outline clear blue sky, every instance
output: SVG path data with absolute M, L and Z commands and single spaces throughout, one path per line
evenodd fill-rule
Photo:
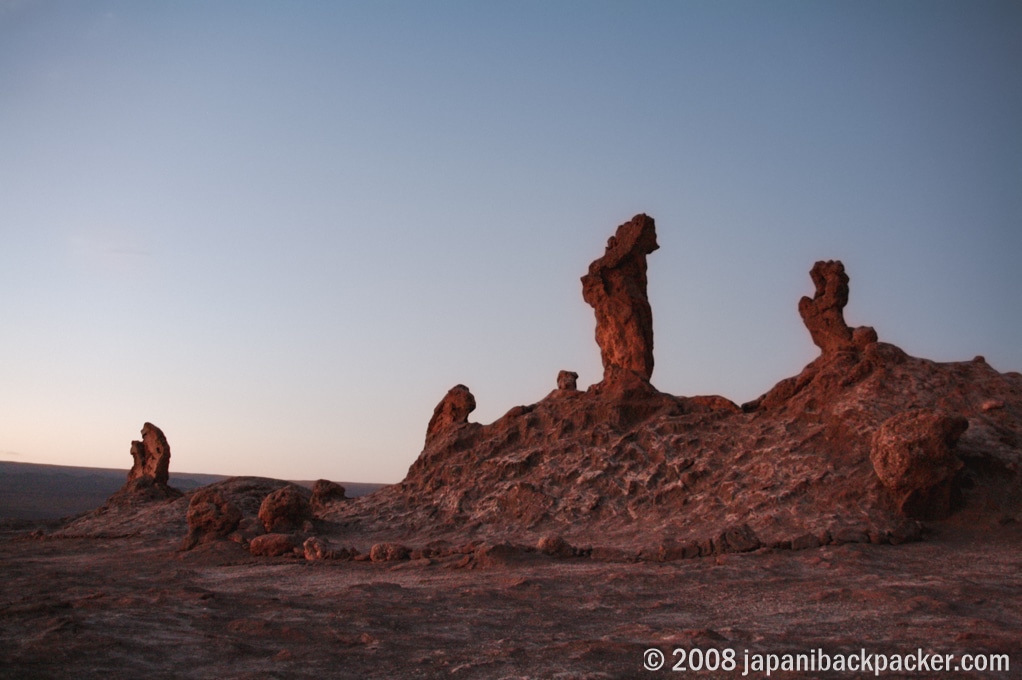
M 911 354 L 950 362 L 983 354 L 998 371 L 1022 370 L 1022 3 L 1016 2 L 286 2 L 0 1 L 0 460 L 128 468 L 130 442 L 147 419 L 166 430 L 176 471 L 397 482 L 419 453 L 433 407 L 451 385 L 465 383 L 477 397 L 476 421 L 490 422 L 517 404 L 536 402 L 554 387 L 558 369 L 577 370 L 583 388 L 601 377 L 593 314 L 582 300 L 579 279 L 617 225 L 641 211 L 656 217 L 661 248 L 649 258 L 656 361 L 653 384 L 676 395 L 715 394 L 746 402 L 798 371 L 817 354 L 797 314 L 798 297 L 813 292 L 808 273 L 815 259 L 843 259 L 851 277 L 850 324 L 867 324 Z

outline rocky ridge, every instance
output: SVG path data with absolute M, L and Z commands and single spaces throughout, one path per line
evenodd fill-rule
M 678 397 L 661 392 L 652 385 L 652 324 L 646 292 L 646 255 L 657 249 L 654 219 L 640 214 L 619 228 L 583 279 L 583 298 L 594 307 L 605 378 L 584 392 L 575 389 L 575 374 L 562 370 L 557 389 L 535 404 L 514 407 L 491 425 L 468 421 L 476 401 L 464 384 L 454 387 L 436 408 L 423 451 L 401 483 L 352 502 L 332 506 L 323 515 L 354 533 L 395 533 L 417 541 L 455 537 L 532 545 L 553 535 L 577 546 L 576 554 L 600 546 L 684 556 L 755 549 L 761 546 L 796 548 L 843 542 L 898 543 L 921 536 L 921 521 L 967 512 L 1001 520 L 1018 515 L 1022 464 L 1022 374 L 997 372 L 980 357 L 968 362 L 939 363 L 910 356 L 891 344 L 880 342 L 872 327 L 849 328 L 842 313 L 849 297 L 849 278 L 840 261 L 817 261 L 810 273 L 816 293 L 799 301 L 799 313 L 821 354 L 798 375 L 782 381 L 760 398 L 741 407 L 720 396 Z
M 554 389 L 536 404 L 516 406 L 490 425 L 469 421 L 477 403 L 468 386 L 454 385 L 437 405 L 427 427 L 424 448 L 402 482 L 357 499 L 347 499 L 341 486 L 321 479 L 312 492 L 278 480 L 244 477 L 217 482 L 182 498 L 164 490 L 170 448 L 159 429 L 147 424 L 131 451 L 136 462 L 125 488 L 99 509 L 65 526 L 63 535 L 174 535 L 186 550 L 230 541 L 254 554 L 382 561 L 452 557 L 461 565 L 492 563 L 525 552 L 613 559 L 674 559 L 771 547 L 797 549 L 841 543 L 899 543 L 920 538 L 927 521 L 950 518 L 994 523 L 1022 519 L 1022 374 L 996 372 L 980 357 L 968 362 L 939 363 L 910 356 L 878 338 L 872 327 L 849 328 L 842 313 L 849 297 L 849 278 L 840 261 L 817 261 L 810 273 L 816 294 L 799 300 L 799 313 L 821 354 L 798 375 L 782 381 L 756 400 L 740 406 L 721 396 L 674 396 L 652 386 L 652 315 L 646 295 L 646 256 L 657 249 L 654 219 L 642 214 L 620 226 L 582 280 L 583 297 L 594 309 L 604 378 L 584 391 L 577 390 L 577 372 L 561 370 Z

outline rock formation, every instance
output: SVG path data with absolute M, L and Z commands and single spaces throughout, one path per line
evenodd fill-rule
M 131 453 L 134 463 L 126 478 L 129 483 L 138 479 L 149 479 L 153 483 L 166 486 L 169 481 L 169 466 L 171 454 L 169 445 L 163 432 L 157 427 L 146 421 L 141 430 L 142 440 L 131 442 Z
M 648 381 L 651 377 L 654 364 L 652 315 L 647 296 L 646 256 L 658 248 L 653 218 L 641 213 L 628 222 L 619 226 L 614 236 L 609 238 L 604 256 L 591 263 L 588 272 L 582 279 L 584 301 L 594 308 L 596 319 L 596 340 L 601 352 L 605 381 L 612 379 L 617 370 L 631 371 Z
M 950 515 L 952 483 L 955 474 L 964 466 L 955 453 L 957 442 L 969 426 L 969 420 L 960 416 L 954 416 L 932 409 L 915 409 L 898 414 L 887 420 L 877 429 L 872 438 L 871 460 L 878 478 L 893 494 L 899 511 L 920 519 L 942 519 Z
M 180 491 L 169 486 L 170 447 L 164 433 L 157 427 L 147 421 L 141 429 L 142 441 L 132 441 L 130 451 L 134 462 L 128 473 L 125 485 L 107 500 L 106 505 L 129 507 L 148 502 L 172 500 L 183 496 Z
M 198 490 L 190 500 L 186 516 L 189 532 L 182 545 L 182 549 L 190 549 L 201 543 L 226 537 L 237 529 L 243 517 L 241 509 L 227 497 L 223 490 L 210 486 Z
M 225 539 L 244 544 L 267 532 L 259 513 L 267 498 L 290 484 L 284 481 L 255 477 L 234 477 L 201 488 L 192 494 L 187 506 L 187 533 L 181 545 L 181 550 L 189 550 L 203 544 Z
M 575 372 L 563 370 L 559 372 L 557 379 L 557 389 L 564 391 L 577 391 L 577 384 L 578 374 Z
M 342 485 L 325 479 L 320 479 L 315 482 L 312 489 L 311 505 L 314 512 L 318 513 L 328 507 L 331 503 L 346 500 L 346 490 Z
M 312 518 L 312 510 L 309 490 L 293 484 L 289 484 L 267 495 L 260 506 L 258 513 L 258 517 L 268 533 L 288 532 L 300 529 Z
M 653 365 L 651 315 L 645 293 L 645 255 L 657 248 L 652 218 L 642 215 L 621 226 L 583 281 L 583 296 L 597 314 L 597 339 L 604 362 L 604 380 L 583 392 L 573 388 L 574 374 L 561 372 L 557 389 L 535 404 L 516 406 L 490 425 L 466 421 L 476 402 L 465 386 L 454 387 L 439 403 L 428 426 L 425 447 L 402 482 L 362 498 L 330 506 L 323 518 L 389 541 L 396 527 L 425 541 L 472 538 L 498 543 L 515 540 L 534 547 L 542 536 L 557 536 L 576 553 L 662 559 L 754 550 L 762 546 L 795 549 L 850 542 L 900 543 L 920 537 L 919 517 L 942 516 L 958 507 L 983 507 L 987 513 L 1017 513 L 1022 485 L 1022 374 L 996 372 L 981 360 L 944 364 L 911 357 L 893 345 L 879 342 L 873 328 L 849 328 L 842 315 L 848 296 L 848 278 L 840 261 L 818 262 L 810 272 L 817 294 L 800 302 L 801 317 L 822 354 L 801 371 L 741 408 L 720 396 L 679 397 L 660 392 L 649 383 Z M 950 418 L 927 426 L 917 417 L 901 415 L 916 409 L 935 409 Z M 999 484 L 995 502 L 988 492 Z
M 466 386 L 460 384 L 451 388 L 435 409 L 432 417 L 427 428 L 426 438 L 428 442 L 435 437 L 453 426 L 466 423 L 469 415 L 476 407 L 475 398 Z
M 721 396 L 675 396 L 658 391 L 649 381 L 653 366 L 651 315 L 645 293 L 645 256 L 657 248 L 652 218 L 642 215 L 621 226 L 583 281 L 583 296 L 597 314 L 597 339 L 604 362 L 604 380 L 579 392 L 574 372 L 560 372 L 557 389 L 534 404 L 515 406 L 491 424 L 467 421 L 477 402 L 467 387 L 457 384 L 439 401 L 427 428 L 425 446 L 402 482 L 342 503 L 334 484 L 319 482 L 315 493 L 278 481 L 240 477 L 208 487 L 190 498 L 186 546 L 224 537 L 259 553 L 328 558 L 333 548 L 316 541 L 304 546 L 313 529 L 332 528 L 371 552 L 357 559 L 385 561 L 461 552 L 468 566 L 526 549 L 541 555 L 620 560 L 663 560 L 774 548 L 798 550 L 849 542 L 900 543 L 922 536 L 921 520 L 949 516 L 949 521 L 998 523 L 1022 517 L 1022 374 L 996 372 L 981 357 L 965 362 L 940 363 L 916 358 L 879 339 L 871 327 L 849 328 L 842 315 L 848 296 L 848 278 L 840 261 L 818 262 L 810 272 L 817 294 L 798 303 L 803 321 L 822 353 L 798 373 L 741 408 Z M 105 507 L 70 526 L 95 533 L 96 527 L 127 526 L 140 516 Z M 152 504 L 147 513 L 178 508 L 180 523 L 185 513 L 182 503 Z M 139 451 L 162 450 L 151 432 Z M 142 471 L 152 458 L 140 454 Z
M 849 294 L 849 278 L 841 261 L 817 261 L 810 272 L 815 288 L 814 298 L 804 297 L 799 301 L 799 312 L 814 342 L 825 355 L 843 351 L 850 351 L 862 348 L 869 343 L 877 340 L 875 331 L 868 327 L 861 327 L 854 330 L 846 324 L 843 314 L 843 308 L 847 305 Z

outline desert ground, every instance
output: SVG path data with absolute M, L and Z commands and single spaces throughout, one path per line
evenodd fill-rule
M 556 558 L 525 551 L 484 561 L 452 557 L 391 562 L 306 560 L 295 557 L 253 557 L 237 543 L 216 542 L 182 553 L 174 540 L 145 538 L 50 538 L 10 526 L 0 541 L 0 678 L 639 678 L 670 674 L 674 649 L 736 651 L 734 671 L 686 671 L 700 678 L 742 677 L 746 656 L 824 651 L 828 655 L 847 653 L 953 655 L 950 672 L 882 672 L 879 677 L 1020 678 L 1019 633 L 1022 628 L 1022 528 L 1016 523 L 977 528 L 960 521 L 932 524 L 923 541 L 895 546 L 854 543 L 799 551 L 770 549 L 665 562 L 611 562 L 585 558 Z M 983 672 L 954 671 L 965 655 L 1008 655 L 1010 670 Z M 773 672 L 770 678 L 875 677 L 875 672 Z M 643 668 L 645 650 L 662 649 L 668 664 L 657 673 Z M 767 677 L 752 670 L 747 677 Z

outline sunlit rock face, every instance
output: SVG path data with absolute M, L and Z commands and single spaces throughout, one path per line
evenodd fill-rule
M 594 308 L 596 319 L 596 341 L 600 349 L 606 381 L 616 376 L 615 368 L 630 371 L 647 380 L 651 378 L 654 366 L 652 314 L 647 295 L 647 255 L 658 249 L 654 219 L 641 213 L 618 227 L 614 236 L 609 239 L 603 256 L 592 262 L 586 275 L 582 277 L 583 299 Z
M 620 226 L 583 280 L 583 298 L 597 314 L 596 339 L 603 359 L 604 379 L 579 392 L 574 372 L 561 371 L 557 388 L 535 404 L 514 406 L 489 425 L 468 421 L 477 401 L 466 386 L 456 386 L 438 403 L 428 427 L 425 447 L 403 481 L 367 497 L 330 505 L 324 515 L 370 533 L 407 532 L 424 541 L 447 537 L 521 541 L 533 544 L 544 535 L 559 536 L 574 546 L 597 545 L 650 549 L 650 554 L 688 555 L 750 550 L 762 545 L 799 549 L 835 542 L 864 541 L 897 543 L 920 536 L 919 518 L 955 513 L 957 507 L 987 503 L 993 484 L 1003 485 L 997 498 L 1018 499 L 1022 454 L 1022 375 L 998 373 L 980 360 L 946 364 L 911 357 L 893 345 L 879 341 L 872 327 L 849 328 L 842 315 L 849 296 L 849 278 L 839 260 L 817 262 L 809 273 L 816 293 L 799 301 L 802 320 L 822 354 L 795 376 L 782 381 L 757 399 L 740 407 L 721 396 L 677 396 L 661 392 L 650 383 L 653 365 L 652 316 L 646 293 L 646 256 L 658 248 L 653 218 L 641 214 Z M 913 457 L 911 439 L 927 439 L 898 416 L 916 409 L 930 409 L 940 423 L 954 423 L 957 443 L 929 447 L 929 456 Z
M 131 454 L 133 458 L 133 465 L 127 477 L 128 482 L 138 479 L 147 478 L 158 484 L 167 485 L 169 481 L 169 466 L 171 454 L 169 445 L 163 432 L 153 424 L 146 422 L 141 429 L 142 441 L 132 441 L 131 448 Z

